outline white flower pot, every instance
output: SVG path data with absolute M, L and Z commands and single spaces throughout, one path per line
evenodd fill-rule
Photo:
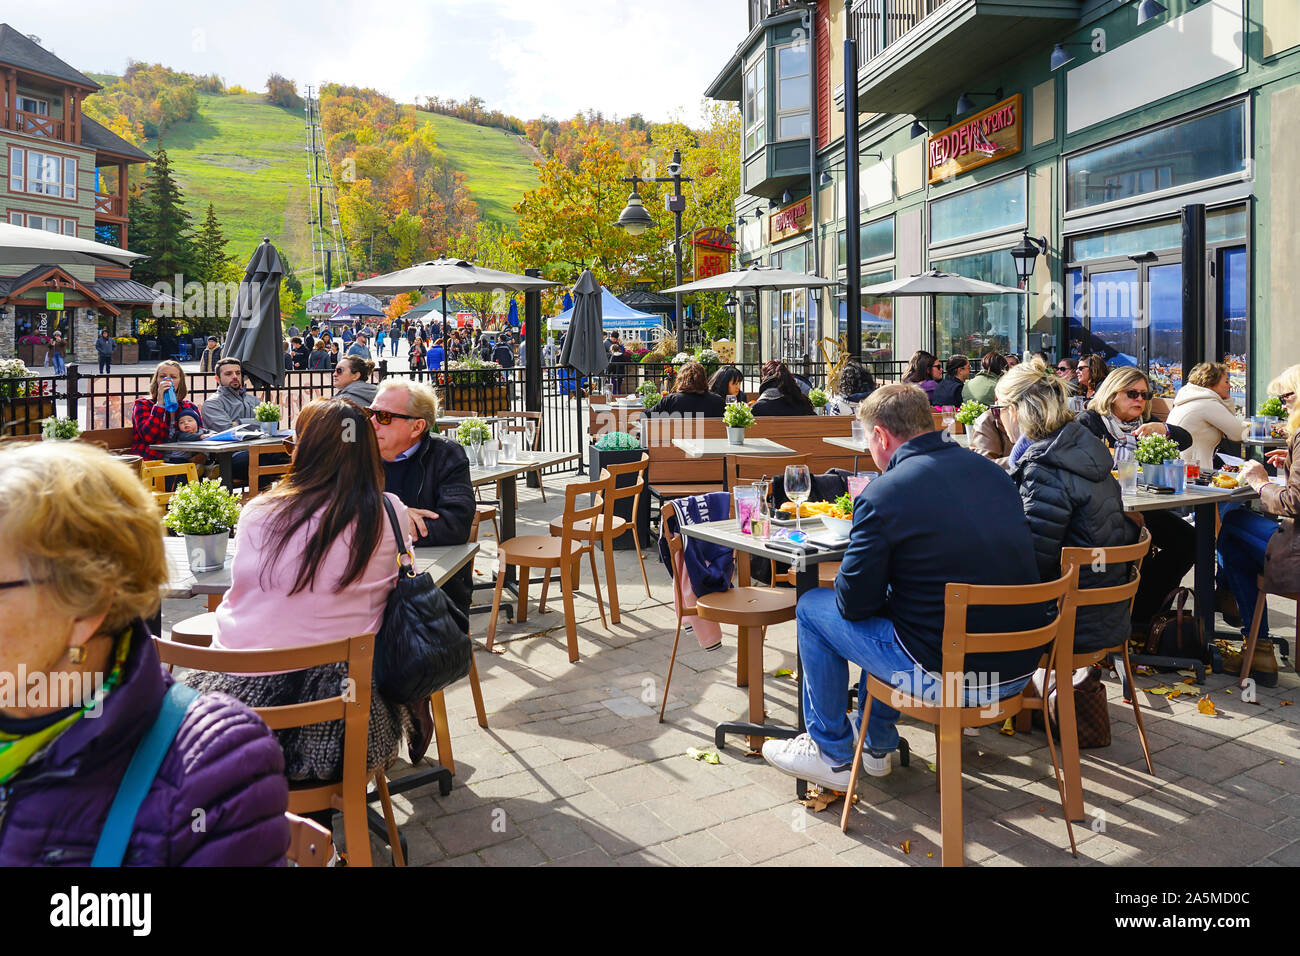
M 279 426 L 278 422 L 259 421 L 258 425 L 263 433 L 272 437 Z
M 218 570 L 224 566 L 229 540 L 229 531 L 206 535 L 185 535 L 186 545 L 190 569 L 194 572 Z
M 743 427 L 726 426 L 728 443 L 739 445 L 743 445 L 744 443 L 746 429 Z

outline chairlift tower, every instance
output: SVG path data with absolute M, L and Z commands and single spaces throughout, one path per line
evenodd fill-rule
M 305 150 L 307 154 L 308 220 L 312 237 L 312 294 L 334 287 L 336 275 L 339 282 L 350 280 L 352 275 L 337 202 L 337 194 L 325 146 L 319 101 L 311 87 L 306 87 L 305 104 Z

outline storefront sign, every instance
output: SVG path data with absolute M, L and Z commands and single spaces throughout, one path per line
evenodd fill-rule
M 46 308 L 52 310 L 64 310 L 64 293 L 60 292 L 46 292 Z
M 811 195 L 771 213 L 767 218 L 768 228 L 768 244 L 774 243 L 806 231 L 812 227 Z
M 927 145 L 928 182 L 932 184 L 948 179 L 986 164 L 1018 153 L 1022 147 L 1022 96 L 1017 94 L 972 117 L 931 136 Z
M 694 231 L 692 239 L 694 270 L 694 281 L 729 272 L 731 258 L 735 247 L 731 239 L 724 230 L 716 227 L 704 227 Z

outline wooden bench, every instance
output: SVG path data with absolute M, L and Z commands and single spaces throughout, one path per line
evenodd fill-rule
M 720 457 L 691 458 L 672 444 L 673 438 L 725 438 L 725 426 L 720 418 L 709 418 L 647 417 L 641 422 L 649 462 L 647 484 L 652 499 L 664 500 L 725 490 L 724 459 Z
M 806 454 L 811 456 L 811 474 L 824 474 L 832 468 L 854 470 L 854 452 L 823 442 L 823 437 L 851 437 L 853 416 L 839 416 L 760 416 L 755 419 L 755 425 L 746 432 L 756 438 L 766 438 L 790 448 L 794 454 Z M 868 470 L 875 470 L 867 452 Z
M 129 451 L 133 438 L 133 429 L 129 427 L 119 428 L 98 429 L 84 431 L 78 436 L 78 440 L 99 446 L 111 452 Z

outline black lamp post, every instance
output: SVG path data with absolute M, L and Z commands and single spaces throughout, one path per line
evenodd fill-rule
M 683 182 L 692 182 L 691 178 L 681 176 L 681 151 L 675 148 L 671 161 L 667 167 L 668 177 L 624 177 L 620 181 L 633 183 L 633 190 L 615 225 L 633 236 L 641 235 L 654 223 L 644 207 L 636 187 L 640 182 L 672 183 L 674 187 L 673 193 L 666 198 L 666 208 L 674 214 L 674 235 L 675 285 L 680 286 L 682 282 L 682 214 L 685 209 L 685 199 L 680 188 Z M 685 324 L 682 303 L 682 294 L 678 291 L 675 295 L 675 311 L 677 330 L 682 338 L 681 346 L 685 347 Z
M 1010 250 L 1020 289 L 1027 289 L 1028 283 L 1034 272 L 1037 258 L 1047 253 L 1047 242 L 1045 238 L 1031 238 L 1025 231 L 1020 242 Z M 1022 329 L 1026 322 L 1026 311 L 1025 296 L 1020 296 L 1020 322 Z

